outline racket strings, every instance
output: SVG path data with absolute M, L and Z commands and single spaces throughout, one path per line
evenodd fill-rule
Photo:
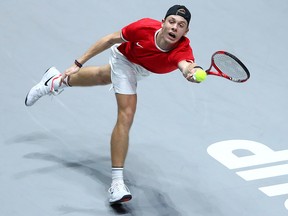
M 243 80 L 248 78 L 248 75 L 245 66 L 242 65 L 236 60 L 232 57 L 224 53 L 219 53 L 215 55 L 214 56 L 214 63 L 219 69 L 230 77 L 234 79 L 236 79 Z

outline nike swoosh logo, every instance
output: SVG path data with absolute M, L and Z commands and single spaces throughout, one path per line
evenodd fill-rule
M 137 42 L 136 45 L 142 48 L 144 47 L 138 43 L 140 42 Z
M 48 86 L 48 83 L 54 76 L 50 77 L 44 84 L 46 86 Z

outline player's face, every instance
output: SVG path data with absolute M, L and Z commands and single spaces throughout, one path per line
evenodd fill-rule
M 174 43 L 178 42 L 188 31 L 188 24 L 186 20 L 182 17 L 177 15 L 169 15 L 164 21 L 163 19 L 162 28 L 163 32 L 164 40 L 168 41 L 166 42 Z

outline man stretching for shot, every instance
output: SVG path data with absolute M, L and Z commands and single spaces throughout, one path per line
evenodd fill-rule
M 125 26 L 122 30 L 108 35 L 100 39 L 93 45 L 81 56 L 75 60 L 73 65 L 62 74 L 54 67 L 48 69 L 39 83 L 32 88 L 28 93 L 25 100 L 26 106 L 31 106 L 40 98 L 45 95 L 57 94 L 65 88 L 73 86 L 91 86 L 112 84 L 116 97 L 118 109 L 118 114 L 116 123 L 111 136 L 112 183 L 109 191 L 110 195 L 109 200 L 110 204 L 128 201 L 133 197 L 124 182 L 123 177 L 123 168 L 128 149 L 129 132 L 133 122 L 134 115 L 136 110 L 137 96 L 136 90 L 137 86 L 137 81 L 154 73 L 159 74 L 164 74 L 179 69 L 187 80 L 192 82 L 197 83 L 193 75 L 200 67 L 195 64 L 192 50 L 189 39 L 185 36 L 189 29 L 189 24 L 191 17 L 189 10 L 185 6 L 179 5 L 173 5 L 167 12 L 164 18 L 161 22 L 147 17 Z M 88 60 L 104 51 L 111 47 L 111 53 L 109 59 L 109 64 L 102 66 L 96 66 L 82 67 Z

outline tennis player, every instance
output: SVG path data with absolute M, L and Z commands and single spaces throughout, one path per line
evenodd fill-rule
M 196 70 L 201 67 L 196 65 L 189 39 L 185 36 L 189 30 L 189 24 L 191 17 L 189 10 L 184 5 L 173 5 L 167 12 L 163 20 L 159 21 L 148 18 L 144 18 L 126 26 L 119 31 L 108 35 L 100 39 L 93 45 L 81 56 L 75 60 L 73 65 L 62 74 L 54 67 L 48 69 L 38 84 L 31 88 L 26 97 L 25 102 L 26 106 L 31 106 L 40 98 L 45 95 L 58 95 L 64 88 L 74 86 L 91 86 L 112 84 L 116 97 L 118 108 L 118 115 L 116 123 L 112 133 L 111 141 L 112 182 L 109 191 L 109 200 L 110 204 L 123 202 L 131 200 L 132 196 L 123 179 L 123 169 L 128 149 L 129 133 L 133 120 L 136 109 L 137 97 L 137 82 L 142 79 L 152 74 L 165 74 L 179 69 L 187 80 L 196 83 L 198 82 L 192 77 Z M 109 64 L 102 66 L 96 66 L 82 67 L 88 60 L 110 48 L 111 52 L 109 60 Z

